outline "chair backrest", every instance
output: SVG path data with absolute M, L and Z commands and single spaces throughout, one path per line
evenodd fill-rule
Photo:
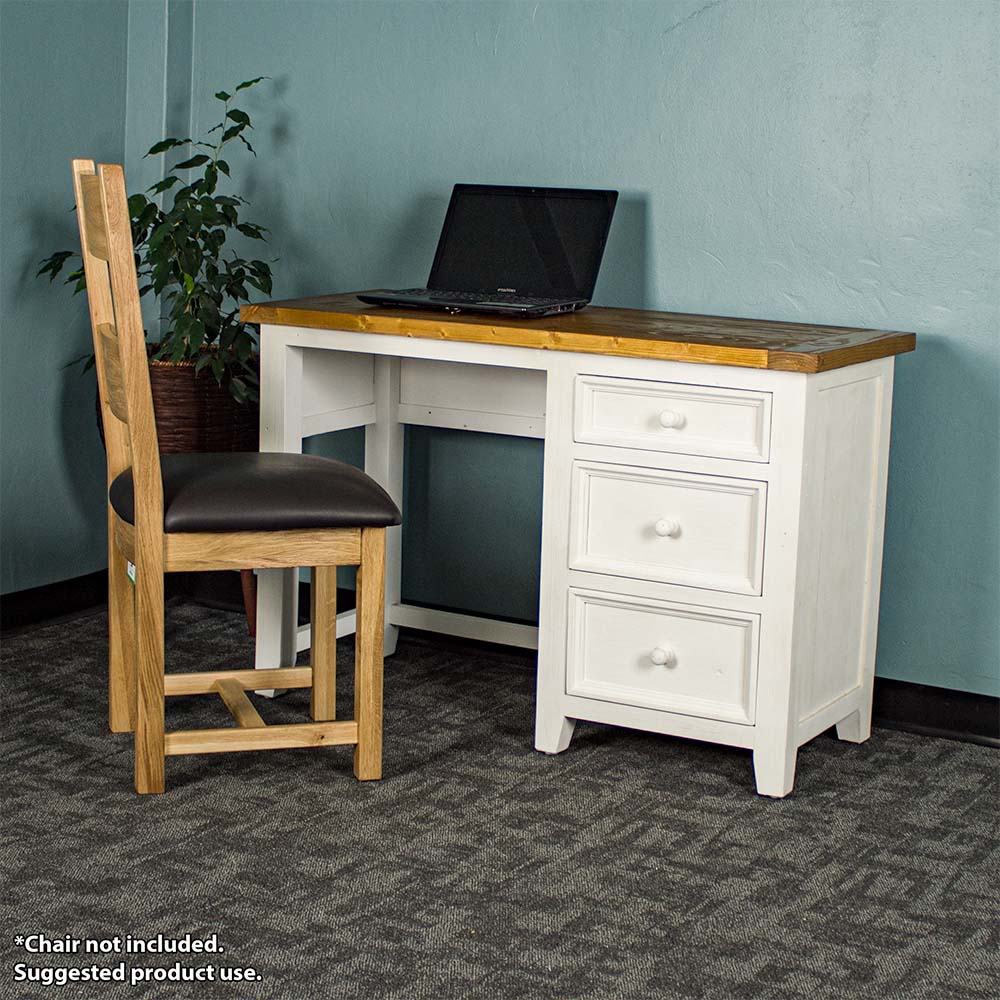
M 103 164 L 95 171 L 94 161 L 77 159 L 72 164 L 83 265 L 85 273 L 106 444 L 109 482 L 131 466 L 133 478 L 137 560 L 144 551 L 158 560 L 162 549 L 163 515 L 162 481 L 137 277 L 123 168 L 116 164 Z

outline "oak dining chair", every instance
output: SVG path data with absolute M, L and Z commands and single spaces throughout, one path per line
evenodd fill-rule
M 166 756 L 246 750 L 354 745 L 354 775 L 361 781 L 382 777 L 382 699 L 385 527 L 401 523 L 399 509 L 381 487 L 361 471 L 331 459 L 284 453 L 159 454 L 123 169 L 118 165 L 75 159 L 72 169 L 107 451 L 109 596 L 109 724 L 113 732 L 134 732 L 136 792 L 164 792 Z M 164 574 L 174 572 L 247 568 L 312 567 L 312 665 L 280 667 L 272 670 L 219 670 L 164 674 Z M 336 566 L 358 565 L 354 719 L 336 721 Z M 234 717 L 235 728 L 165 731 L 165 696 L 217 693 Z M 246 694 L 250 690 L 310 688 L 310 722 L 267 726 Z M 127 564 L 135 565 L 133 585 Z

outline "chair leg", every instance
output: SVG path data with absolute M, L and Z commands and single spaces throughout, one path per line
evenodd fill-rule
M 336 599 L 337 571 L 336 566 L 318 566 L 311 569 L 311 658 L 313 674 L 310 709 L 312 719 L 316 721 L 333 721 L 336 717 L 336 627 L 337 603 Z
M 137 708 L 135 738 L 135 790 L 140 793 L 161 793 L 165 791 L 164 692 L 164 583 L 162 569 L 144 571 L 141 563 L 137 568 L 136 592 L 137 686 Z
M 245 613 L 247 621 L 248 632 L 251 637 L 256 637 L 257 588 L 256 577 L 252 569 L 244 569 L 240 571 L 241 577 L 241 586 Z
M 358 739 L 354 756 L 354 772 L 357 780 L 378 780 L 382 773 L 382 710 L 385 560 L 385 528 L 362 529 L 361 542 L 361 560 L 358 570 L 357 593 L 357 621 L 355 641 L 355 717 L 358 727 Z
M 108 681 L 109 725 L 112 732 L 134 732 L 136 711 L 135 640 L 135 599 L 134 588 L 127 572 L 127 561 L 117 549 L 112 536 L 109 546 L 109 676 Z

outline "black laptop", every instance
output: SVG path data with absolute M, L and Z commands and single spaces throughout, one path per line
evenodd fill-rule
M 536 317 L 575 311 L 589 304 L 594 289 L 618 195 L 617 191 L 455 184 L 426 288 L 372 291 L 357 295 L 361 302 L 455 312 L 489 313 L 523 317 Z

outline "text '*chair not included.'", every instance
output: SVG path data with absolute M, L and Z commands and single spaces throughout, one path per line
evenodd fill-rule
M 140 794 L 165 791 L 165 756 L 242 750 L 354 745 L 354 773 L 361 781 L 381 778 L 384 569 L 386 527 L 400 524 L 400 512 L 389 496 L 363 472 L 342 463 L 313 456 L 273 453 L 159 455 L 123 170 L 119 165 L 73 160 L 74 186 L 107 447 L 109 563 L 109 720 L 112 731 L 135 733 L 135 787 Z M 312 566 L 312 666 L 164 674 L 164 573 L 171 572 Z M 358 565 L 354 720 L 335 721 L 336 566 Z M 165 695 L 218 694 L 237 720 L 234 728 L 165 732 Z M 247 696 L 246 691 L 311 687 L 311 723 L 266 726 Z M 135 585 L 129 580 L 127 562 L 135 564 Z

